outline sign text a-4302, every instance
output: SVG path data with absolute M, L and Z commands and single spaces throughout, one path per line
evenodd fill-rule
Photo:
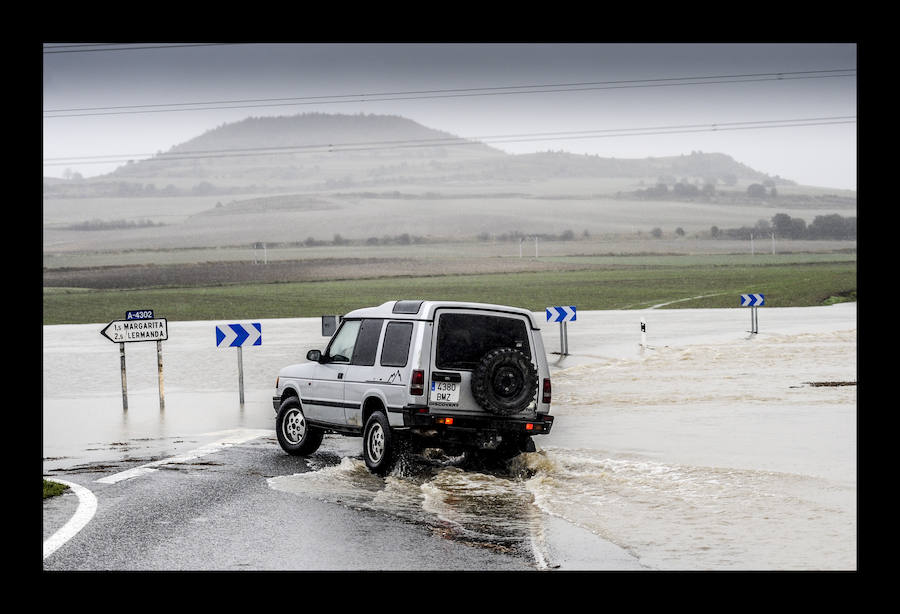
M 100 333 L 112 341 L 117 343 L 151 341 L 162 341 L 167 340 L 167 321 L 164 317 L 156 319 L 128 320 L 116 320 L 109 323 Z

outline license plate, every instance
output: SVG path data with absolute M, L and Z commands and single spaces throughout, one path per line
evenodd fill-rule
M 456 404 L 459 402 L 460 388 L 460 383 L 456 382 L 440 382 L 432 381 L 431 386 L 431 401 L 437 403 L 449 403 Z

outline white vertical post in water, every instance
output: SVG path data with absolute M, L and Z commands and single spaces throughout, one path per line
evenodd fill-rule
M 164 410 L 165 406 L 164 395 L 163 372 L 163 368 L 161 348 L 161 341 L 158 339 L 156 343 L 157 347 L 158 378 L 159 386 L 159 394 L 160 410 Z
M 120 347 L 120 358 L 121 380 L 123 406 L 123 410 L 127 411 L 128 407 L 127 394 L 126 362 L 125 355 L 125 342 L 119 343 Z
M 242 359 L 242 346 L 237 346 L 238 367 L 239 381 L 239 392 L 240 406 L 243 407 L 244 405 L 244 385 Z

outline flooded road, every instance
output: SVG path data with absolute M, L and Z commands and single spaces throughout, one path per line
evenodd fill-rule
M 384 479 L 369 474 L 360 457 L 360 439 L 329 437 L 309 463 L 311 471 L 266 477 L 269 488 L 351 509 L 370 511 L 429 528 L 434 535 L 522 557 L 538 568 L 573 568 L 577 543 L 609 544 L 611 560 L 585 563 L 586 568 L 673 570 L 855 570 L 857 549 L 857 366 L 856 303 L 805 309 L 760 309 L 760 334 L 748 335 L 749 312 L 741 309 L 583 312 L 568 327 L 570 357 L 550 354 L 555 425 L 551 435 L 535 438 L 538 450 L 501 467 L 475 466 L 466 458 L 448 458 L 436 451 L 409 460 Z M 215 348 L 214 322 L 169 322 L 169 340 L 163 343 L 165 411 L 159 411 L 155 343 L 127 345 L 129 409 L 122 411 L 118 347 L 98 334 L 104 325 L 43 326 L 44 352 L 43 444 L 45 472 L 155 458 L 201 445 L 228 428 L 272 429 L 271 397 L 276 370 L 324 346 L 319 319 L 262 320 L 263 346 L 243 349 L 246 403 L 238 406 L 236 351 Z M 546 324 L 542 332 L 548 352 L 559 351 L 558 325 Z M 647 347 L 640 347 L 640 318 L 647 321 Z

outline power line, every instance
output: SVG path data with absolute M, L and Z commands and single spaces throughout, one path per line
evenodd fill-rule
M 81 43 L 83 44 L 57 45 L 51 45 L 44 48 L 42 53 L 49 54 L 76 53 L 106 51 L 122 51 L 155 49 L 166 49 L 192 47 L 217 46 L 226 45 L 232 43 L 194 43 L 154 45 L 119 43 Z M 127 46 L 117 47 L 109 45 L 129 45 Z
M 45 119 L 146 113 L 161 113 L 206 110 L 219 110 L 283 106 L 412 100 L 463 97 L 588 91 L 620 89 L 762 82 L 850 77 L 855 75 L 855 69 L 831 69 L 812 71 L 791 71 L 775 73 L 758 73 L 667 78 L 639 80 L 626 80 L 487 87 L 348 94 L 317 96 L 166 103 L 155 104 L 51 109 L 43 111 Z
M 856 122 L 856 116 L 833 116 L 827 117 L 735 122 L 726 122 L 645 127 L 497 135 L 464 138 L 458 137 L 388 141 L 375 141 L 351 143 L 305 145 L 214 150 L 201 150 L 160 154 L 144 161 L 175 161 L 201 159 L 241 157 L 264 155 L 283 155 L 311 153 L 336 153 L 461 145 L 481 145 L 487 143 L 513 143 L 520 142 L 661 135 L 743 130 L 851 124 Z M 45 166 L 59 166 L 77 164 L 107 164 L 127 161 L 143 156 L 151 156 L 155 154 L 112 154 L 103 156 L 93 156 L 50 158 L 44 160 Z

